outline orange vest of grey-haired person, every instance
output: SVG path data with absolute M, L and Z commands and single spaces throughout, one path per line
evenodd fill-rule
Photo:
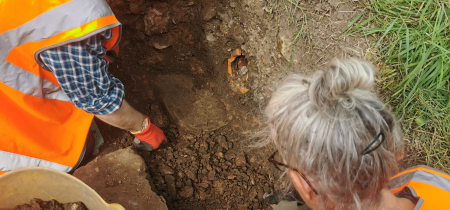
M 444 172 L 425 166 L 417 166 L 406 170 L 396 175 L 390 180 L 389 185 L 390 190 L 396 197 L 409 199 L 415 206 L 413 210 L 434 210 L 447 209 L 450 204 L 450 175 Z M 311 210 L 308 206 L 299 204 L 297 201 L 281 201 L 275 208 L 274 210 Z
M 392 178 L 389 183 L 389 187 L 391 192 L 398 197 L 405 197 L 412 201 L 415 205 L 414 210 L 431 210 L 448 209 L 450 206 L 450 175 L 444 172 L 425 166 L 417 166 L 403 171 Z

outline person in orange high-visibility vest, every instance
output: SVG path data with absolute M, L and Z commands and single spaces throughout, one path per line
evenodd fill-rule
M 289 196 L 285 196 L 297 201 L 288 202 L 284 201 L 275 206 L 275 210 L 307 209 L 322 210 L 437 210 L 450 209 L 450 175 L 427 166 L 418 166 L 399 173 L 398 162 L 404 155 L 404 141 L 402 131 L 394 115 L 378 97 L 374 90 L 376 69 L 371 63 L 358 60 L 342 60 L 334 59 L 324 71 L 316 71 L 311 75 L 293 74 L 284 79 L 272 95 L 265 111 L 267 133 L 277 149 L 268 159 L 277 168 L 286 172 L 291 187 L 286 190 Z M 267 202 L 277 204 L 275 197 L 266 193 Z
M 132 108 L 124 99 L 124 88 L 121 82 L 107 71 L 109 62 L 105 56 L 108 50 L 117 51 L 121 33 L 121 26 L 108 5 L 104 0 L 43 0 L 39 1 L 19 0 L 0 0 L 0 7 L 0 174 L 14 169 L 31 166 L 49 167 L 66 172 L 74 170 L 85 156 L 89 155 L 93 142 L 87 140 L 88 132 L 94 116 L 109 124 L 132 132 L 136 138 L 134 142 L 138 148 L 149 151 L 157 148 L 167 140 L 162 130 L 151 123 L 148 117 Z

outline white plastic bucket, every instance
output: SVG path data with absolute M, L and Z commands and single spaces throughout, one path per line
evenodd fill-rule
M 108 204 L 91 188 L 81 181 L 74 177 L 66 173 L 53 169 L 41 167 L 27 167 L 8 172 L 0 176 L 0 209 L 12 209 L 16 206 L 28 203 L 34 198 L 38 198 L 46 201 L 54 199 L 61 203 L 77 202 L 80 201 L 84 203 L 89 210 L 125 210 L 120 204 Z

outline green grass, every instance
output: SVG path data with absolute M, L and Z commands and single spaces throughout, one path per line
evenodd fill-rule
M 375 61 L 382 64 L 382 83 L 383 94 L 387 97 L 388 101 L 395 109 L 400 118 L 413 153 L 409 157 L 414 163 L 425 163 L 429 165 L 450 172 L 450 156 L 449 152 L 450 130 L 450 30 L 450 2 L 437 0 L 369 0 L 370 14 L 356 17 L 344 31 L 348 34 L 359 32 L 366 36 L 373 36 L 378 39 L 371 50 L 374 56 Z

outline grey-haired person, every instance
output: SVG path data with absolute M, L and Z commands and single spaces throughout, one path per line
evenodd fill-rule
M 295 203 L 282 202 L 274 209 L 353 210 L 385 210 L 446 209 L 450 208 L 450 176 L 443 172 L 424 166 L 418 166 L 399 172 L 398 162 L 404 157 L 404 141 L 401 128 L 393 113 L 389 109 L 379 98 L 374 90 L 376 69 L 371 63 L 359 60 L 344 60 L 334 59 L 324 70 L 316 71 L 310 75 L 293 74 L 286 77 L 277 87 L 273 93 L 265 111 L 268 134 L 277 150 L 268 160 L 285 172 L 291 187 L 299 196 L 305 206 Z

